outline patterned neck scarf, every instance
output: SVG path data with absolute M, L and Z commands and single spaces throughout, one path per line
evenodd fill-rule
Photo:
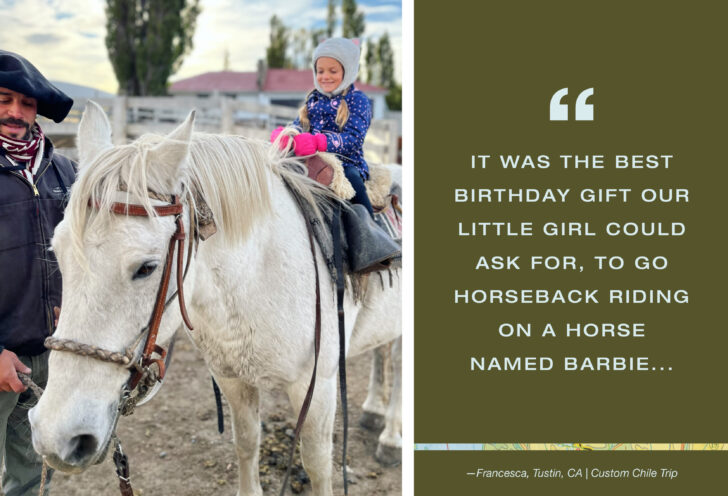
M 45 141 L 43 133 L 39 125 L 35 122 L 31 130 L 31 135 L 30 140 L 22 140 L 8 137 L 4 135 L 0 134 L 0 144 L 5 152 L 7 157 L 14 163 L 26 163 L 26 168 L 19 173 L 31 184 L 35 183 L 35 176 L 38 171 L 43 158 Z
M 4 149 L 7 156 L 11 158 L 16 162 L 30 162 L 35 156 L 44 138 L 43 132 L 37 122 L 31 127 L 31 136 L 29 140 L 25 140 L 13 138 L 0 134 L 0 145 Z

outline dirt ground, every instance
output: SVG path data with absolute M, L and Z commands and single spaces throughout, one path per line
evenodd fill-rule
M 184 496 L 235 495 L 237 490 L 237 461 L 233 449 L 229 411 L 225 403 L 225 432 L 221 436 L 217 430 L 216 410 L 210 375 L 186 336 L 179 336 L 171 366 L 163 388 L 151 402 L 139 408 L 132 416 L 122 418 L 117 431 L 129 460 L 132 484 L 138 496 Z M 365 397 L 370 365 L 370 354 L 349 360 L 347 368 L 349 399 L 349 495 L 401 495 L 401 468 L 382 468 L 374 458 L 378 434 L 364 430 L 357 424 Z M 261 455 L 261 478 L 265 494 L 278 494 L 283 476 L 281 444 L 289 443 L 297 414 L 293 413 L 283 392 L 264 392 L 261 412 L 264 451 Z M 109 455 L 105 461 L 81 474 L 72 475 L 56 472 L 53 476 L 51 494 L 58 496 L 119 495 L 114 466 Z M 334 451 L 334 494 L 344 494 L 341 472 L 341 422 L 337 414 Z M 293 478 L 293 487 L 310 495 L 311 487 L 301 470 Z M 286 494 L 294 494 L 290 486 Z

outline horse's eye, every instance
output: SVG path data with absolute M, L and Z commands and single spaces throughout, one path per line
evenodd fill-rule
M 133 280 L 145 278 L 152 274 L 158 266 L 158 262 L 146 262 L 141 265 L 132 278 Z

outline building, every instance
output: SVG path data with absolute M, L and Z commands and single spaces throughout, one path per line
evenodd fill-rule
M 260 62 L 258 72 L 245 72 L 227 71 L 209 72 L 174 82 L 168 92 L 174 96 L 218 97 L 223 96 L 241 100 L 254 101 L 264 105 L 280 105 L 296 108 L 301 106 L 308 92 L 313 88 L 311 69 L 268 69 Z M 385 97 L 388 91 L 382 87 L 356 82 L 356 87 L 365 93 L 371 101 L 374 120 L 386 118 L 387 108 Z

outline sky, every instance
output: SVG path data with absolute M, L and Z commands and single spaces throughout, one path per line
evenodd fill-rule
M 107 53 L 104 40 L 106 33 L 105 0 L 0 0 L 0 16 L 2 23 L 0 34 L 0 48 L 21 54 L 29 60 L 49 79 L 88 86 L 115 94 L 118 87 Z M 192 52 L 187 55 L 179 71 L 170 78 L 174 81 L 205 72 L 222 70 L 226 49 L 229 53 L 230 69 L 236 71 L 255 71 L 257 59 L 264 58 L 269 39 L 269 23 L 272 15 L 277 15 L 288 28 L 324 28 L 327 11 L 327 0 L 201 0 L 202 11 L 198 17 Z M 394 53 L 397 79 L 401 80 L 402 28 L 402 8 L 400 0 L 358 0 L 359 9 L 365 13 L 366 30 L 363 36 L 377 38 L 387 32 L 391 39 Z

